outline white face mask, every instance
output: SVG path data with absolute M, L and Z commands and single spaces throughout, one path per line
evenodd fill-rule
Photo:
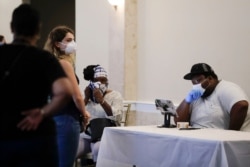
M 106 84 L 101 84 L 100 83 L 99 88 L 102 92 L 104 94 L 107 90 L 108 88 Z
M 76 45 L 75 41 L 72 41 L 70 42 L 66 44 L 65 44 L 61 42 L 60 44 L 64 45 L 66 47 L 62 48 L 61 47 L 61 51 L 63 51 L 67 54 L 70 54 L 75 53 L 77 47 L 77 43 Z
M 202 86 L 201 84 L 202 83 L 193 85 L 193 88 L 191 89 L 199 91 L 202 95 L 204 95 L 202 94 L 206 91 L 205 90 Z

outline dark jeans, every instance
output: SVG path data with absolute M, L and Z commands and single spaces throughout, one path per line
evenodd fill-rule
M 58 167 L 58 155 L 57 150 L 56 137 L 54 136 L 50 136 L 52 137 L 45 137 L 33 138 L 16 140 L 8 141 L 0 141 L 0 166 L 3 167 Z
M 57 138 L 59 154 L 59 166 L 62 167 L 72 167 L 74 163 L 76 156 L 77 151 L 79 142 L 80 129 L 80 125 L 78 120 L 77 120 L 71 116 L 66 114 L 63 115 L 55 116 L 54 119 L 56 123 L 57 133 Z

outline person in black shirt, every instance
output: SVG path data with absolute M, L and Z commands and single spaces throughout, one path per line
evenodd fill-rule
M 48 52 L 37 48 L 36 43 L 39 38 L 40 23 L 39 13 L 28 4 L 22 4 L 13 11 L 11 23 L 11 30 L 14 36 L 13 42 L 0 47 L 0 99 L 1 103 L 0 116 L 0 166 L 5 167 L 58 167 L 58 158 L 56 138 L 56 131 L 54 122 L 51 116 L 55 114 L 60 109 L 69 102 L 72 92 L 71 84 L 67 78 L 64 71 L 55 57 Z M 48 104 L 48 96 L 52 93 L 52 99 Z

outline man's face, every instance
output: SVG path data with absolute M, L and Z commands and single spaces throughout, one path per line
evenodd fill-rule
M 201 83 L 203 83 L 201 82 L 205 80 L 205 76 L 201 74 L 197 74 L 199 75 L 195 75 L 191 78 L 193 79 L 191 80 L 193 85 L 195 85 Z
M 206 97 L 210 95 L 211 93 L 209 90 L 209 85 L 210 85 L 209 81 L 209 77 L 204 76 L 206 75 L 200 74 L 196 74 L 198 75 L 194 75 L 192 78 L 192 80 L 191 80 L 193 85 L 200 84 L 201 84 L 202 88 L 206 89 L 205 90 L 204 94 L 200 97 Z

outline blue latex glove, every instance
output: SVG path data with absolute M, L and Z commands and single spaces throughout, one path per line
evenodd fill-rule
M 195 89 L 192 89 L 188 94 L 185 99 L 186 102 L 189 103 L 190 103 L 196 100 L 201 97 L 203 93 L 199 90 Z

